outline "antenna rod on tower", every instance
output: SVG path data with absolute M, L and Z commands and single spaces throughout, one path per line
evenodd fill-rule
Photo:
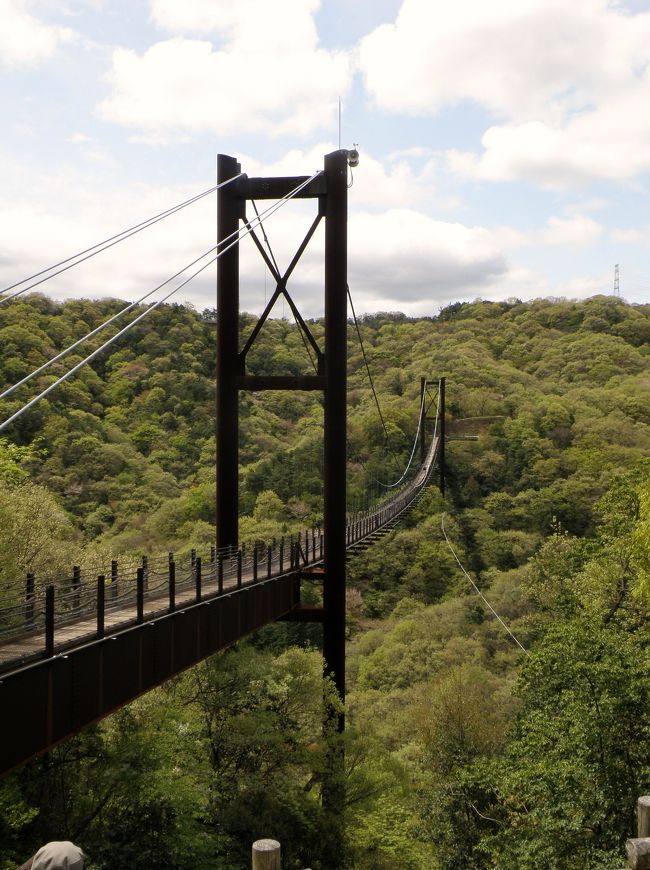
M 338 149 L 341 150 L 341 100 L 339 96 L 338 103 Z

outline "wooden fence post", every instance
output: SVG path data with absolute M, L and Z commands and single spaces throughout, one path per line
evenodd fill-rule
M 637 822 L 638 826 L 637 831 L 637 836 L 640 838 L 645 838 L 650 837 L 650 796 L 642 796 L 638 799 L 637 806 Z
M 278 841 L 271 839 L 262 839 L 253 843 L 252 850 L 252 870 L 281 870 L 281 847 Z
M 633 870 L 650 870 L 650 796 L 643 796 L 638 799 L 637 806 L 637 837 L 626 840 L 626 849 L 629 867 Z

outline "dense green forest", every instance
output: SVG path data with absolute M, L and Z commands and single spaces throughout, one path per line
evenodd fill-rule
M 624 839 L 633 834 L 636 796 L 650 791 L 650 307 L 599 295 L 582 302 L 559 300 L 457 303 L 421 320 L 393 313 L 363 316 L 360 327 L 386 424 L 385 433 L 375 406 L 354 328 L 349 331 L 349 510 L 363 508 L 381 493 L 376 481 L 400 477 L 418 424 L 420 377 L 447 377 L 447 498 L 433 485 L 404 522 L 376 545 L 351 559 L 348 572 L 348 673 L 345 824 L 348 866 L 362 870 L 570 870 L 614 870 L 622 865 Z M 186 673 L 0 782 L 0 867 L 13 869 L 48 839 L 74 839 L 91 856 L 94 868 L 246 868 L 253 839 L 270 835 L 282 841 L 284 870 L 327 869 L 333 829 L 319 802 L 325 759 L 321 720 L 324 685 L 317 627 L 275 625 Z M 41 577 L 121 554 L 152 554 L 210 544 L 214 536 L 214 328 L 187 306 L 161 306 L 117 344 L 19 419 L 0 442 L 0 591 L 10 592 L 28 570 Z M 252 393 L 241 397 L 240 467 L 242 540 L 267 539 L 320 521 L 322 508 L 322 401 L 319 394 Z M 38 294 L 0 308 L 0 383 L 11 385 L 123 307 L 119 300 L 55 302 Z M 247 361 L 253 374 L 298 374 L 312 369 L 297 327 L 283 319 L 267 323 Z M 525 649 L 519 648 L 475 592 L 444 540 L 442 521 L 460 561 Z M 41 390 L 88 352 L 82 348 L 35 379 Z M 1 402 L 3 420 L 37 390 L 32 383 Z M 242 340 L 255 318 L 241 316 Z M 470 432 L 479 440 L 453 440 Z

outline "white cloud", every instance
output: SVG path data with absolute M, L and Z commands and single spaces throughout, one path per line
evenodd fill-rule
M 487 229 L 433 220 L 420 212 L 404 209 L 390 209 L 380 214 L 362 212 L 354 215 L 350 221 L 349 244 L 349 264 L 350 284 L 378 300 L 402 300 L 406 302 L 443 299 L 462 292 L 479 290 L 508 271 L 508 264 L 501 250 L 494 245 Z
M 0 65 L 10 69 L 13 68 L 34 66 L 51 57 L 62 42 L 72 39 L 74 35 L 70 29 L 47 25 L 29 13 L 26 0 L 0 0 L 0 20 L 3 24 L 0 28 Z
M 160 27 L 176 35 L 184 33 L 222 35 L 239 47 L 252 51 L 273 49 L 294 52 L 297 45 L 315 46 L 318 41 L 314 17 L 320 6 L 320 0 L 240 0 L 184 0 L 183 4 L 175 0 L 150 0 L 150 17 Z
M 102 118 L 137 128 L 159 132 L 169 130 L 202 131 L 305 135 L 317 129 L 335 126 L 338 97 L 347 94 L 353 73 L 349 53 L 320 49 L 313 14 L 319 4 L 292 0 L 271 3 L 254 0 L 239 3 L 191 1 L 181 4 L 158 0 L 152 3 L 152 18 L 175 35 L 150 47 L 142 54 L 121 47 L 114 51 L 110 75 L 111 95 L 98 106 Z M 217 36 L 221 43 L 183 36 L 188 33 Z
M 647 224 L 639 227 L 615 228 L 611 230 L 611 237 L 614 242 L 626 244 L 641 245 L 646 246 L 650 245 L 650 225 Z
M 603 227 L 591 218 L 579 214 L 568 218 L 549 217 L 546 228 L 541 235 L 542 243 L 549 245 L 566 245 L 570 247 L 585 247 L 595 243 L 603 234 Z
M 630 179 L 650 169 L 650 124 L 646 108 L 650 99 L 650 13 L 630 15 L 622 6 L 603 0 L 575 0 L 570 4 L 547 0 L 459 0 L 450 7 L 441 0 L 405 0 L 394 24 L 382 25 L 360 42 L 359 56 L 367 91 L 377 105 L 383 109 L 416 115 L 434 114 L 445 106 L 467 103 L 477 104 L 501 120 L 484 132 L 482 153 L 449 153 L 450 163 L 457 172 L 475 178 L 499 181 L 523 178 L 554 186 L 595 178 Z
M 451 6 L 441 0 L 404 0 L 395 23 L 380 26 L 360 42 L 360 64 L 370 93 L 381 108 L 429 113 L 464 100 L 476 102 L 499 115 L 521 118 L 558 117 L 590 104 L 595 92 L 607 91 L 614 86 L 629 82 L 635 65 L 648 58 L 647 35 L 650 29 L 649 15 L 629 16 L 605 0 L 575 0 L 571 5 L 555 0 L 458 0 Z
M 567 217 L 549 216 L 543 229 L 525 232 L 509 226 L 502 226 L 491 228 L 487 231 L 492 244 L 504 251 L 510 251 L 514 249 L 549 246 L 565 246 L 573 248 L 587 248 L 603 236 L 605 227 L 587 216 L 576 214 Z
M 501 125 L 489 128 L 482 137 L 483 153 L 449 151 L 448 160 L 451 170 L 469 178 L 493 181 L 532 180 L 545 186 L 561 187 L 571 183 L 584 183 L 595 179 L 630 180 L 650 170 L 650 118 L 641 107 L 650 103 L 650 79 L 616 102 L 575 117 L 562 126 L 551 126 L 540 121 Z

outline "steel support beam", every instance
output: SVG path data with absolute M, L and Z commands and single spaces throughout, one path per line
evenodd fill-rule
M 219 596 L 213 596 L 141 624 L 133 625 L 109 637 L 97 639 L 3 675 L 0 681 L 0 708 L 3 712 L 0 746 L 0 778 L 15 768 L 210 655 L 224 649 L 265 625 L 287 616 L 300 605 L 300 583 L 298 573 L 293 573 Z
M 238 546 L 238 449 L 239 427 L 238 393 L 236 378 L 239 374 L 239 244 L 235 245 L 217 260 L 217 293 L 216 368 L 217 384 L 216 407 L 216 515 L 217 547 Z M 238 231 L 243 201 L 236 195 L 235 182 L 218 190 L 217 242 L 224 247 L 228 244 L 225 240 Z M 217 182 L 221 183 L 241 173 L 241 166 L 234 158 L 224 155 L 217 155 Z
M 325 541 L 324 564 L 325 573 L 324 594 L 325 617 L 323 639 L 323 649 L 326 670 L 332 677 L 341 700 L 345 700 L 345 596 L 346 574 L 346 432 L 347 400 L 347 151 L 337 151 L 325 156 L 325 174 L 327 189 L 325 213 L 325 375 L 327 383 L 324 406 L 324 533 Z M 338 730 L 343 731 L 344 717 L 342 713 L 338 716 Z
M 279 199 L 283 198 L 301 184 L 309 180 L 309 176 L 292 177 L 249 178 L 245 198 L 253 200 Z M 313 198 L 326 193 L 326 184 L 323 176 L 319 175 L 297 194 L 294 198 Z
M 239 389 L 253 391 L 276 390 L 289 390 L 308 391 L 321 390 L 325 388 L 326 381 L 324 377 L 307 375 L 301 376 L 248 376 L 244 375 L 236 377 L 235 382 Z

